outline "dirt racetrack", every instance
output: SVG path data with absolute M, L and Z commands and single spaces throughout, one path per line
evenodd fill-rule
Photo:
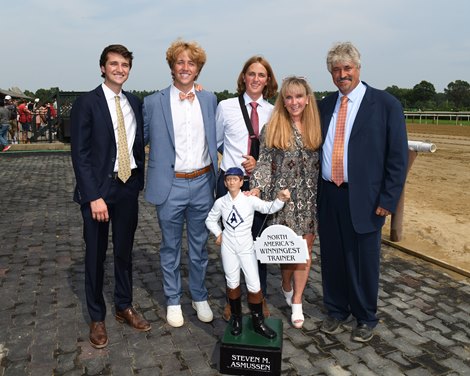
M 408 139 L 415 141 L 425 141 L 434 143 L 437 147 L 437 151 L 433 153 L 420 152 L 414 161 L 408 175 L 405 190 L 405 204 L 403 222 L 403 236 L 401 241 L 396 244 L 466 271 L 470 274 L 470 126 L 422 124 L 410 124 L 408 128 Z M 384 239 L 389 239 L 390 219 L 388 219 L 383 231 Z

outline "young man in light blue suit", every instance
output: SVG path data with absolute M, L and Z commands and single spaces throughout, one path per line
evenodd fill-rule
M 182 294 L 180 267 L 182 249 L 183 227 L 186 222 L 189 264 L 189 288 L 192 299 L 192 307 L 196 310 L 198 319 L 204 322 L 212 322 L 213 314 L 207 301 L 208 297 L 205 281 L 208 258 L 206 246 L 208 231 L 205 226 L 205 220 L 213 204 L 214 199 L 217 164 L 217 148 L 215 118 L 217 102 L 214 94 L 203 90 L 195 92 L 194 83 L 206 61 L 206 53 L 197 43 L 177 40 L 167 49 L 166 58 L 171 70 L 173 85 L 144 99 L 144 136 L 146 144 L 150 144 L 150 148 L 145 199 L 156 205 L 157 216 L 162 235 L 160 256 L 164 287 L 167 304 L 167 322 L 174 327 L 181 327 L 184 323 L 180 302 Z

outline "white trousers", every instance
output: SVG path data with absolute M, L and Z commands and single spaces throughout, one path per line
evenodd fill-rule
M 221 249 L 222 262 L 224 270 L 228 288 L 233 289 L 237 288 L 240 284 L 240 270 L 243 270 L 244 275 L 247 288 L 249 292 L 254 293 L 258 292 L 261 290 L 259 277 L 257 260 L 254 251 L 249 252 L 237 253 L 237 249 L 233 249 L 232 245 L 224 239 Z

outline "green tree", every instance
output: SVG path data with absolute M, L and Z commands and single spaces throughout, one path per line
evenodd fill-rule
M 221 101 L 225 99 L 236 97 L 239 94 L 235 93 L 231 93 L 227 91 L 229 90 L 225 90 L 222 92 L 217 92 L 213 93 L 215 94 L 217 98 L 217 102 L 219 103 Z
M 418 84 L 415 85 L 411 91 L 410 96 L 410 101 L 412 102 L 413 106 L 419 108 L 423 109 L 427 109 L 434 108 L 435 104 L 434 101 L 436 93 L 435 87 L 432 83 L 423 80 Z
M 448 100 L 453 103 L 455 107 L 454 110 L 461 110 L 465 109 L 470 108 L 470 85 L 468 82 L 461 80 L 457 80 L 449 83 L 447 87 L 443 90 L 447 96 Z
M 448 97 L 445 93 L 437 93 L 435 97 L 435 108 L 433 108 L 433 110 L 446 111 L 453 111 L 453 103 L 449 102 Z
M 145 97 L 154 93 L 156 92 L 154 91 L 148 91 L 144 90 L 142 91 L 134 90 L 130 90 L 130 92 L 136 96 L 142 101 L 143 101 Z
M 408 109 L 411 104 L 409 99 L 410 95 L 411 89 L 401 88 L 395 85 L 386 88 L 385 91 L 386 91 L 397 98 L 401 103 L 404 109 Z
M 35 93 L 28 90 L 24 90 L 23 93 L 27 96 L 33 98 L 35 98 Z
M 49 89 L 38 89 L 32 97 L 39 98 L 41 104 L 42 103 L 53 102 L 54 99 L 59 91 L 59 87 L 53 87 Z

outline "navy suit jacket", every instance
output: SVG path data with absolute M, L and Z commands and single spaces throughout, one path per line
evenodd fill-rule
M 379 206 L 393 213 L 395 211 L 405 183 L 408 164 L 408 148 L 406 126 L 402 107 L 399 101 L 387 92 L 375 89 L 364 83 L 366 90 L 351 131 L 347 153 L 348 157 L 349 200 L 352 222 L 356 233 L 366 233 L 379 230 L 385 222 L 385 217 L 377 216 L 374 211 Z M 325 98 L 319 104 L 322 123 L 322 136 L 325 140 L 338 96 L 337 92 Z
M 165 89 L 146 97 L 145 96 L 143 109 L 144 119 L 144 138 L 145 144 L 150 144 L 150 148 L 145 195 L 146 200 L 156 205 L 164 203 L 169 195 L 175 173 L 174 167 L 176 159 L 174 128 L 172 119 L 170 93 L 171 85 Z M 215 175 L 218 168 L 217 144 L 216 135 L 215 115 L 217 104 L 216 96 L 210 92 L 204 90 L 195 92 L 200 104 L 203 118 L 206 139 L 213 168 L 211 173 Z M 212 189 L 215 190 L 215 183 Z
M 81 96 L 74 102 L 71 112 L 71 145 L 72 159 L 76 180 L 74 199 L 77 203 L 82 204 L 101 198 L 106 200 L 112 181 L 117 149 L 112 120 L 103 90 L 101 86 Z M 142 191 L 144 184 L 144 169 L 145 157 L 143 131 L 142 105 L 139 99 L 133 95 L 123 91 L 133 110 L 137 124 L 136 133 L 133 149 L 133 154 L 137 165 L 138 189 Z

